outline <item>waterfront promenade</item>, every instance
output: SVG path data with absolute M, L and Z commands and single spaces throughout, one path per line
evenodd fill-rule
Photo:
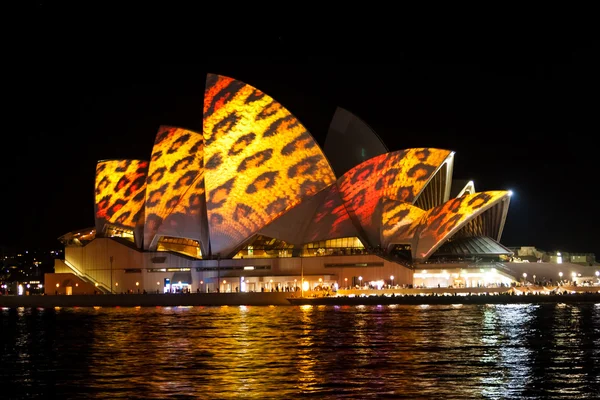
M 322 296 L 323 292 L 305 292 L 305 297 L 301 297 L 301 292 L 207 293 L 165 294 L 41 295 L 19 296 L 0 296 L 0 306 L 5 308 L 24 307 L 48 308 L 53 307 L 107 307 L 198 306 L 237 306 L 241 305 L 256 306 L 313 304 L 318 305 L 349 305 L 410 304 L 414 305 L 427 304 L 505 304 L 554 302 L 558 303 L 577 302 L 600 302 L 600 287 L 563 286 L 551 288 L 528 286 L 523 287 L 489 288 L 460 288 L 374 289 L 339 290 L 336 296 Z

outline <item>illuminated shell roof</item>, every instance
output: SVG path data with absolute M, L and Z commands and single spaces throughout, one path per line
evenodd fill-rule
M 183 237 L 197 240 L 202 244 L 204 254 L 208 254 L 208 234 L 206 226 L 204 186 L 204 140 L 201 134 L 185 129 L 163 126 L 158 131 L 152 152 L 147 181 L 145 213 L 146 219 L 144 230 L 144 248 L 149 249 L 159 236 L 168 236 Z
M 356 226 L 360 226 L 366 236 L 367 241 L 374 245 L 379 242 L 379 230 L 381 222 L 381 213 L 376 209 L 381 200 L 385 198 L 402 202 L 412 203 L 418 196 L 435 173 L 453 152 L 447 150 L 420 148 L 397 151 L 376 156 L 358 165 L 339 178 L 337 184 L 346 209 Z
M 137 160 L 110 160 L 97 162 L 95 185 L 95 215 L 97 231 L 101 232 L 105 224 L 109 224 L 132 229 L 143 221 L 143 212 L 148 162 Z
M 317 193 L 335 181 L 335 176 L 325 156 L 306 128 L 286 109 L 271 97 L 251 86 L 231 78 L 210 74 L 207 78 L 204 106 L 203 132 L 205 141 L 205 180 L 208 222 L 212 253 L 228 255 L 242 242 L 283 213 L 296 205 L 301 201 Z
M 452 171 L 440 169 L 446 163 L 451 163 L 453 153 L 449 149 L 415 148 L 380 154 L 360 163 L 337 179 L 324 154 L 309 132 L 291 113 L 275 100 L 252 86 L 228 77 L 208 74 L 204 102 L 202 133 L 164 125 L 158 130 L 150 161 L 128 160 L 100 161 L 97 166 L 95 199 L 96 229 L 100 234 L 107 223 L 134 230 L 137 246 L 154 251 L 159 236 L 172 236 L 193 239 L 201 243 L 202 255 L 230 257 L 255 234 L 265 235 L 297 245 L 334 238 L 357 236 L 367 245 L 387 248 L 394 244 L 411 243 L 414 259 L 426 259 L 445 241 L 484 212 L 507 198 L 509 191 L 469 193 L 428 210 L 417 200 L 427 187 L 444 185 L 432 179 L 441 170 L 450 177 Z M 506 201 L 502 212 L 496 212 L 494 222 L 480 222 L 493 227 L 499 239 L 508 205 Z

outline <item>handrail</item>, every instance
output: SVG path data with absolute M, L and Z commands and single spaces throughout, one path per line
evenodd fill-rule
M 61 261 L 63 261 L 65 265 L 67 265 L 70 269 L 74 271 L 77 276 L 85 281 L 86 280 L 91 284 L 98 284 L 96 287 L 102 288 L 105 292 L 111 293 L 111 292 L 110 288 L 101 282 L 100 282 L 92 277 L 88 274 L 84 273 L 79 270 L 71 263 L 67 260 L 65 259 Z

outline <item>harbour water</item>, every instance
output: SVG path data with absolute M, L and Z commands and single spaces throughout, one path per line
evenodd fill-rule
M 394 306 L 153 307 L 143 308 L 66 308 L 58 309 L 12 308 L 0 311 L 0 399 L 54 398 L 59 399 L 192 399 L 393 398 L 462 399 L 471 398 L 506 399 L 596 398 L 600 385 L 600 304 L 570 304 Z

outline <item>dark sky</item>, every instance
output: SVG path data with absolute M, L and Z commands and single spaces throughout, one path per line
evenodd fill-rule
M 354 112 L 374 128 L 390 150 L 424 146 L 456 150 L 454 177 L 474 180 L 477 190 L 509 189 L 514 192 L 502 241 L 507 246 L 533 245 L 543 249 L 600 253 L 600 240 L 595 179 L 598 175 L 596 137 L 598 131 L 595 95 L 590 92 L 597 71 L 592 62 L 593 51 L 589 47 L 565 43 L 539 51 L 506 47 L 478 51 L 449 49 L 442 44 L 427 51 L 400 48 L 392 57 L 356 56 L 331 57 L 289 56 L 280 50 L 291 47 L 308 51 L 311 44 L 297 37 L 271 35 L 264 38 L 267 47 L 273 50 L 270 56 L 227 55 L 198 58 L 156 57 L 153 61 L 104 57 L 82 59 L 49 50 L 49 41 L 39 43 L 42 56 L 28 55 L 13 76 L 19 91 L 13 98 L 10 117 L 19 122 L 12 132 L 9 145 L 3 146 L 0 162 L 4 190 L 1 199 L 4 211 L 0 245 L 17 246 L 58 246 L 57 237 L 69 231 L 93 225 L 93 193 L 95 162 L 100 159 L 123 158 L 148 159 L 158 126 L 165 123 L 201 131 L 204 82 L 207 71 L 230 76 L 256 86 L 278 100 L 302 121 L 321 145 L 337 105 Z

